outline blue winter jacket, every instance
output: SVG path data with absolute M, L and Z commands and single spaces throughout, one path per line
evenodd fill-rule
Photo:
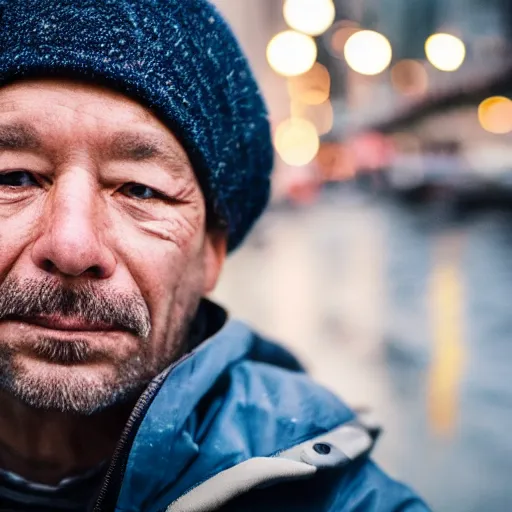
M 353 413 L 331 393 L 311 380 L 302 370 L 294 358 L 281 348 L 262 339 L 242 323 L 231 320 L 225 322 L 220 308 L 208 302 L 209 316 L 217 318 L 220 328 L 151 383 L 138 402 L 121 439 L 94 508 L 94 512 L 198 512 L 202 511 L 329 512 L 423 512 L 429 510 L 409 489 L 386 476 L 368 457 L 373 438 L 356 420 Z

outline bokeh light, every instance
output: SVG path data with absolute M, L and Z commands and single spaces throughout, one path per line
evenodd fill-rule
M 450 72 L 455 71 L 460 68 L 464 61 L 466 56 L 466 50 L 464 42 L 457 37 L 450 34 L 442 33 L 432 35 L 428 38 L 425 44 L 425 50 L 427 58 L 434 67 L 442 71 Z
M 284 4 L 283 11 L 284 17 L 288 25 L 295 30 L 314 36 L 322 35 L 334 22 L 336 11 L 335 6 L 332 0 L 286 0 Z
M 478 112 L 479 121 L 483 129 L 491 133 L 498 134 L 504 134 L 512 132 L 512 101 L 506 97 L 496 96 L 485 100 L 479 105 Z
M 330 94 L 331 80 L 329 72 L 326 67 L 321 64 L 316 62 L 312 68 L 304 74 L 294 77 L 288 78 L 288 91 L 292 100 L 298 101 L 310 105 L 318 105 L 324 102 L 328 99 Z
M 334 25 L 330 35 L 329 48 L 332 55 L 340 59 L 344 58 L 344 52 L 345 46 L 348 40 L 352 35 L 361 30 L 358 23 L 348 20 L 343 20 L 338 22 Z
M 293 166 L 304 166 L 312 162 L 318 153 L 320 146 L 319 136 L 314 124 L 307 120 L 296 117 L 293 117 L 284 121 L 277 126 L 274 137 L 275 148 L 279 155 L 286 164 Z
M 330 100 L 329 99 L 317 105 L 307 105 L 298 101 L 291 101 L 291 112 L 292 118 L 299 118 L 307 120 L 313 124 L 319 136 L 325 135 L 332 130 L 334 122 L 334 113 L 333 106 Z
M 361 30 L 350 36 L 345 45 L 344 52 L 345 58 L 349 66 L 355 71 L 364 75 L 376 75 L 384 71 L 390 64 L 392 57 L 392 49 L 390 44 L 386 37 L 377 32 L 368 30 Z
M 292 30 L 287 30 L 276 35 L 269 43 L 267 49 L 267 59 L 273 70 L 284 76 L 298 76 L 310 70 L 316 61 L 317 55 L 317 47 L 315 42 L 312 37 Z
M 428 88 L 428 74 L 422 62 L 414 60 L 401 60 L 391 69 L 391 80 L 394 87 L 398 92 L 406 96 L 417 96 L 425 94 Z
M 322 103 L 322 104 L 309 107 L 310 113 L 308 118 L 315 126 L 319 135 L 325 135 L 329 133 L 333 129 L 334 119 L 334 114 L 333 105 L 329 99 Z

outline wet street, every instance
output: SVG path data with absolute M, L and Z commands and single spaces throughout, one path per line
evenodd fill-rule
M 351 406 L 371 406 L 385 431 L 373 456 L 391 474 L 412 484 L 430 503 L 434 510 L 444 512 L 512 512 L 512 434 L 512 377 L 512 213 L 497 210 L 475 211 L 461 215 L 443 202 L 410 206 L 341 189 L 326 191 L 318 204 L 299 208 L 276 207 L 265 216 L 244 247 L 231 257 L 214 298 L 228 307 L 233 315 L 245 320 L 265 334 L 286 344 L 301 358 L 315 378 L 344 398 Z

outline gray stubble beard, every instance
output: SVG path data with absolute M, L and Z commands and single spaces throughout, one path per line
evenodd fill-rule
M 48 357 L 40 360 L 53 366 L 45 378 L 31 374 L 22 363 L 16 360 L 17 356 L 15 351 L 0 344 L 0 388 L 29 407 L 42 410 L 89 415 L 99 412 L 113 406 L 133 400 L 140 394 L 151 379 L 150 372 L 144 371 L 143 358 L 135 357 L 128 361 L 120 368 L 115 368 L 116 374 L 112 379 L 93 379 L 93 383 L 83 376 L 66 378 L 62 375 L 58 376 L 60 365 L 64 369 L 71 369 L 75 366 L 89 363 L 84 354 L 80 354 L 84 344 L 82 340 L 64 342 L 71 347 L 77 344 L 73 350 L 76 356 L 82 360 L 73 362 L 59 362 L 50 356 L 50 351 L 55 351 L 54 343 L 63 343 L 52 340 L 40 340 L 37 344 L 44 347 Z
M 33 355 L 40 361 L 53 365 L 46 378 L 34 375 L 18 360 L 19 354 L 17 349 L 9 346 L 0 339 L 0 388 L 29 407 L 36 409 L 83 415 L 91 415 L 120 404 L 135 401 L 152 379 L 165 369 L 178 356 L 185 343 L 189 328 L 198 306 L 201 297 L 191 298 L 184 315 L 177 323 L 175 318 L 168 334 L 167 349 L 155 357 L 150 353 L 149 338 L 138 337 L 139 347 L 137 354 L 116 366 L 115 361 L 111 362 L 115 377 L 96 379 L 93 386 L 85 376 L 65 379 L 63 375 L 58 376 L 59 368 L 63 370 L 95 363 L 108 361 L 107 355 L 96 352 L 92 349 L 87 341 L 79 339 L 64 342 L 50 338 L 39 338 L 30 348 Z M 87 293 L 84 297 L 79 297 L 80 301 L 94 300 Z M 19 304 L 30 311 L 31 304 Z M 60 302 L 51 296 L 51 301 L 58 306 Z M 94 314 L 100 311 L 96 306 Z M 149 328 L 140 332 L 150 332 Z M 145 325 L 141 318 L 140 325 Z M 130 318 L 126 314 L 123 318 Z

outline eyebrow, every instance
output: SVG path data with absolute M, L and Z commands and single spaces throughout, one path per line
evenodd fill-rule
M 107 156 L 113 159 L 122 160 L 129 160 L 137 162 L 155 160 L 161 160 L 172 170 L 180 171 L 189 165 L 188 161 L 168 144 L 164 139 L 155 135 L 125 131 L 114 134 L 107 142 Z M 37 151 L 42 149 L 43 144 L 36 130 L 31 126 L 22 122 L 17 122 L 12 124 L 0 124 L 0 151 Z
M 188 165 L 187 160 L 175 150 L 164 139 L 154 135 L 127 131 L 117 133 L 108 141 L 107 146 L 108 156 L 113 159 L 138 161 L 159 160 L 164 162 L 173 169 L 177 168 L 181 169 Z
M 26 124 L 17 122 L 19 123 L 0 125 L 0 151 L 13 150 L 13 151 L 28 150 L 39 150 L 42 146 L 41 140 L 34 129 L 30 126 Z

